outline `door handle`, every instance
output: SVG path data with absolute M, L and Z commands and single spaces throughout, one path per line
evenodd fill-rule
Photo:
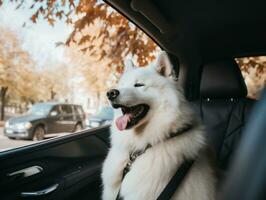
M 12 178 L 13 179 L 18 177 L 21 178 L 25 178 L 30 176 L 35 175 L 42 172 L 43 170 L 44 169 L 40 166 L 36 166 L 38 165 L 34 166 L 33 166 L 26 168 L 10 173 L 7 174 L 7 176 Z
M 49 187 L 42 190 L 35 191 L 29 192 L 21 192 L 21 197 L 38 197 L 47 195 L 53 192 L 58 188 L 59 184 L 57 183 Z

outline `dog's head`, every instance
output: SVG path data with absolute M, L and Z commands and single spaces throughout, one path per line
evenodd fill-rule
M 175 107 L 178 101 L 176 93 L 176 87 L 175 74 L 173 70 L 173 67 L 166 53 L 162 52 L 158 57 L 156 61 L 146 67 L 140 68 L 135 67 L 131 60 L 125 61 L 125 71 L 118 84 L 117 88 L 108 91 L 107 96 L 111 104 L 115 110 L 115 119 L 114 121 L 117 127 L 120 131 L 128 129 L 136 128 L 146 123 L 154 117 L 163 112 L 168 112 L 168 110 Z

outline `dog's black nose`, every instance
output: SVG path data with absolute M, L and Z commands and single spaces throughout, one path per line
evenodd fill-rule
M 111 101 L 115 99 L 119 94 L 119 90 L 115 89 L 109 89 L 111 90 L 107 91 L 107 94 L 106 94 L 109 100 Z

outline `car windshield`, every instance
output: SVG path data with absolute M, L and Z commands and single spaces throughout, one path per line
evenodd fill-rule
M 113 117 L 113 109 L 110 107 L 103 107 L 97 115 L 98 117 L 106 119 L 112 119 Z
M 44 104 L 36 104 L 35 106 L 34 104 L 28 112 L 29 114 L 40 115 L 47 115 L 50 111 L 52 107 L 52 105 Z

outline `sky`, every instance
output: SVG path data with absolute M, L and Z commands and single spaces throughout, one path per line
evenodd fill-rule
M 0 8 L 0 24 L 8 27 L 20 34 L 23 40 L 23 48 L 30 52 L 30 53 L 36 61 L 39 66 L 42 67 L 48 62 L 45 61 L 64 61 L 64 47 L 55 47 L 55 42 L 64 42 L 72 30 L 71 26 L 66 25 L 64 22 L 57 22 L 54 26 L 50 26 L 45 20 L 38 19 L 37 24 L 33 24 L 29 19 L 32 15 L 33 11 L 26 8 L 15 10 L 16 5 L 12 3 L 4 3 Z M 26 21 L 26 25 L 24 28 L 23 25 Z

